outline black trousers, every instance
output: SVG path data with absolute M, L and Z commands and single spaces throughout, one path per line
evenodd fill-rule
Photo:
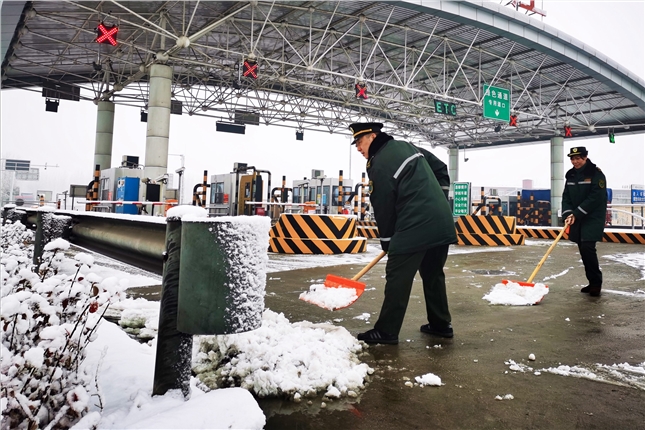
M 602 287 L 602 273 L 600 269 L 596 249 L 596 241 L 583 241 L 577 243 L 578 247 L 583 263 L 585 270 L 585 274 L 588 280 L 590 286 L 597 287 Z
M 375 326 L 379 330 L 391 335 L 399 335 L 407 308 L 415 273 L 419 272 L 422 279 L 428 322 L 439 327 L 446 326 L 451 320 L 448 304 L 443 268 L 447 259 L 449 245 L 443 245 L 415 253 L 389 255 L 386 267 L 386 276 L 385 295 L 380 314 Z

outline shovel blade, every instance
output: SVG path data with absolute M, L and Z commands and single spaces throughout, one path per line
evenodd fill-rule
M 323 303 L 319 303 L 318 301 L 314 300 L 306 295 L 301 295 L 300 299 L 311 304 L 333 311 L 345 308 L 350 306 L 361 296 L 365 289 L 365 284 L 354 280 L 332 275 L 327 275 L 324 284 L 325 288 L 341 288 L 354 290 L 355 297 L 352 301 L 341 306 L 332 308 L 328 307 Z
M 324 283 L 325 287 L 330 288 L 351 288 L 356 290 L 357 296 L 360 296 L 364 291 L 366 285 L 364 283 L 350 279 L 345 278 L 338 276 L 329 274 L 326 278 Z
M 501 283 L 505 285 L 506 285 L 510 282 L 515 283 L 523 287 L 535 287 L 535 284 L 521 281 L 502 280 Z M 542 300 L 544 297 L 544 295 L 538 299 L 535 303 L 535 304 L 539 304 Z M 549 286 L 545 285 L 546 289 L 547 288 Z

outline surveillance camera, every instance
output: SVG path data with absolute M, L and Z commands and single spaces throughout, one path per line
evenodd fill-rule
M 465 158 L 464 161 L 467 162 L 469 161 L 469 158 Z
M 164 173 L 164 174 L 158 177 L 154 180 L 154 182 L 159 183 L 167 183 L 168 179 L 168 173 Z

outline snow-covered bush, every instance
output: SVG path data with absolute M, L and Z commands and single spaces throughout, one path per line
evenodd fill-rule
M 32 263 L 32 233 L 21 224 L 8 222 L 2 229 L 1 242 L 2 309 L 0 313 L 2 326 L 2 358 L 0 364 L 2 399 L 2 428 L 68 428 L 80 419 L 88 410 L 94 375 L 88 374 L 81 365 L 85 356 L 85 347 L 94 339 L 98 325 L 111 302 L 122 298 L 123 293 L 114 283 L 106 282 L 89 271 L 94 260 L 89 254 L 77 253 L 73 260 L 64 256 L 64 251 L 69 248 L 69 243 L 62 239 L 56 239 L 45 246 L 41 264 L 36 268 Z

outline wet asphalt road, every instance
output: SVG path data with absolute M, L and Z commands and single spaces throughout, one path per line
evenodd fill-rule
M 540 282 L 546 277 L 550 292 L 539 305 L 527 307 L 492 306 L 481 297 L 501 279 L 527 280 L 551 241 L 532 241 L 532 246 L 513 247 L 510 251 L 495 251 L 450 255 L 446 267 L 448 293 L 455 333 L 454 339 L 434 338 L 419 332 L 419 327 L 426 322 L 420 279 L 415 281 L 399 344 L 372 346 L 362 358 L 376 371 L 358 399 L 326 402 L 328 407 L 321 409 L 321 399 L 312 399 L 312 404 L 259 399 L 267 418 L 267 429 L 633 429 L 645 429 L 645 389 L 628 386 L 618 378 L 609 383 L 544 373 L 538 376 L 530 372 L 512 372 L 504 361 L 512 360 L 539 369 L 564 365 L 585 367 L 595 372 L 595 363 L 607 364 L 624 363 L 635 365 L 645 362 L 645 294 L 633 294 L 637 289 L 645 290 L 644 274 L 640 270 L 603 257 L 609 255 L 643 253 L 644 246 L 600 243 L 598 250 L 605 281 L 603 296 L 594 299 L 578 291 L 585 284 L 584 271 L 575 246 L 569 242 L 560 242 L 539 272 L 535 282 Z M 381 305 L 384 281 L 384 264 L 379 264 L 363 278 L 369 288 L 352 307 L 331 312 L 298 300 L 298 295 L 315 280 L 323 280 L 328 273 L 350 278 L 363 266 L 355 264 L 333 267 L 295 270 L 270 274 L 267 284 L 266 306 L 275 311 L 284 313 L 291 321 L 334 322 L 355 334 L 372 327 Z M 405 381 L 432 372 L 442 378 L 442 387 L 407 387 Z M 494 400 L 497 395 L 513 394 L 514 400 Z M 368 322 L 354 318 L 364 312 L 371 315 Z M 536 356 L 535 362 L 527 360 L 530 353 Z

